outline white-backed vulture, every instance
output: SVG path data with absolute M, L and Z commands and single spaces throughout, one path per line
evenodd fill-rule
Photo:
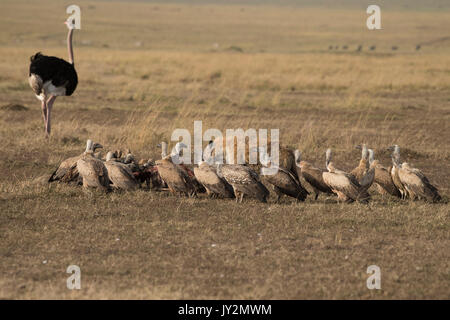
M 123 163 L 126 163 L 127 156 L 132 156 L 131 152 L 128 148 L 123 151 L 120 149 L 113 151 L 113 157 L 115 161 Z M 105 157 L 105 162 L 106 160 L 106 155 Z M 134 159 L 135 158 L 131 159 L 134 160 Z
M 368 159 L 369 155 L 368 149 L 366 144 L 361 145 L 363 146 L 356 146 L 357 149 L 361 149 L 361 158 L 358 166 L 349 173 L 356 177 L 356 179 L 360 182 L 363 177 L 366 173 L 369 167 L 369 163 Z
M 267 198 L 270 193 L 267 189 L 262 183 L 258 175 L 254 170 L 249 167 L 245 165 L 233 164 L 217 164 L 217 173 L 219 177 L 223 177 L 233 188 L 236 198 L 236 202 L 242 202 L 244 195 L 251 198 L 255 198 L 262 202 L 267 202 Z
M 155 162 L 152 158 L 147 160 L 140 160 L 139 171 L 133 172 L 133 174 L 137 181 L 141 184 L 145 182 L 148 189 L 158 189 L 162 188 L 164 183 L 161 178 L 158 172 Z
M 112 187 L 115 188 L 125 190 L 133 190 L 137 189 L 139 185 L 131 170 L 127 165 L 117 161 L 113 160 L 113 152 L 108 152 L 106 159 L 105 166 L 108 172 L 108 177 L 112 183 Z
M 128 165 L 132 164 L 136 164 L 136 161 L 134 156 L 128 148 L 127 151 L 127 152 L 123 160 L 123 163 Z
M 308 184 L 312 187 L 315 194 L 315 200 L 317 200 L 320 193 L 322 192 L 328 194 L 334 194 L 330 187 L 324 182 L 322 175 L 325 171 L 315 167 L 310 163 L 306 161 L 301 161 L 301 153 L 299 150 L 295 150 L 295 160 L 298 176 L 302 176 Z
M 370 168 L 374 168 L 375 170 L 374 182 L 377 190 L 381 195 L 391 195 L 395 197 L 401 198 L 401 195 L 398 189 L 395 185 L 392 179 L 391 173 L 391 167 L 387 168 L 381 165 L 378 160 L 374 160 L 374 151 L 371 149 L 369 149 L 369 160 Z
M 360 180 L 358 181 L 362 188 L 367 191 L 372 185 L 374 181 L 375 175 L 375 168 L 369 168 Z
M 306 189 L 305 190 L 297 178 L 292 175 L 289 171 L 285 169 L 271 164 L 268 156 L 265 152 L 264 148 L 260 148 L 260 153 L 261 163 L 264 167 L 261 169 L 262 175 L 262 179 L 273 186 L 274 191 L 277 195 L 277 201 L 278 203 L 282 195 L 286 195 L 294 198 L 303 202 L 307 197 L 309 193 Z
M 399 175 L 399 170 L 401 169 L 400 154 L 400 149 L 398 145 L 394 145 L 394 146 L 388 148 L 388 150 L 392 151 L 392 155 L 391 156 L 393 164 L 393 165 L 390 172 L 391 173 L 392 181 L 399 191 L 401 195 L 401 199 L 407 199 L 408 197 L 408 193 L 405 187 L 401 181 Z
M 118 149 L 114 151 L 114 158 L 119 159 L 120 162 L 120 158 L 121 159 L 123 155 L 123 151 L 119 149 Z
M 121 163 L 125 164 L 132 172 L 139 172 L 140 170 L 139 166 L 134 156 L 129 149 L 126 149 L 125 152 L 125 156 L 122 158 L 118 159 Z
M 76 165 L 77 161 L 82 157 L 84 153 L 83 153 L 78 156 L 71 157 L 61 162 L 58 168 L 56 169 L 48 180 L 48 182 L 60 181 L 68 183 L 73 182 L 77 182 L 79 175 Z M 91 140 L 87 140 L 86 151 L 87 153 L 92 147 L 92 152 L 97 151 L 95 150 L 103 147 L 100 143 L 95 143 Z
M 299 176 L 298 176 L 296 168 L 294 151 L 291 149 L 286 147 L 280 146 L 279 155 L 279 163 L 280 161 L 279 167 L 288 171 L 300 182 Z
M 211 165 L 204 161 L 202 161 L 197 165 L 199 166 L 194 168 L 194 173 L 197 180 L 205 187 L 207 194 L 211 197 L 234 198 L 234 192 L 232 187 L 225 179 L 218 176 L 216 169 L 216 167 Z
M 168 153 L 168 144 L 164 141 L 159 144 L 156 146 L 161 148 L 161 159 L 165 159 L 163 158 L 167 157 Z
M 436 202 L 442 199 L 440 195 L 437 188 L 430 183 L 428 179 L 419 169 L 411 167 L 406 161 L 401 166 L 399 172 L 399 176 L 400 180 L 405 187 L 411 199 L 421 199 L 426 200 L 432 202 Z
M 388 148 L 388 150 L 393 150 L 392 156 L 393 164 L 393 168 L 391 172 L 391 175 L 396 186 L 400 186 L 399 188 L 403 199 L 408 198 L 413 200 L 418 199 L 422 199 L 433 202 L 439 201 L 441 197 L 436 187 L 431 184 L 426 176 L 417 168 L 413 168 L 406 162 L 400 164 L 400 149 L 398 145 L 393 146 Z
M 161 159 L 165 159 L 167 156 L 167 151 L 168 147 L 167 143 L 163 141 L 156 146 L 159 148 L 161 148 Z M 161 181 L 160 189 L 161 188 L 168 188 L 167 184 L 163 179 L 159 173 L 158 168 L 156 165 L 156 160 L 154 168 L 156 171 L 157 175 Z
M 109 179 L 108 172 L 103 162 L 93 156 L 92 144 L 77 162 L 77 168 L 79 173 L 83 180 L 83 187 L 88 189 L 88 187 L 101 189 L 103 191 L 109 191 Z
M 203 185 L 203 184 L 200 183 L 196 177 L 195 172 L 194 173 L 195 168 L 193 166 L 192 169 L 187 165 L 183 163 L 177 165 L 186 172 L 189 176 L 190 177 L 195 189 L 197 194 L 200 193 L 206 193 L 207 191 Z
M 221 146 L 223 163 L 231 164 L 231 162 L 227 162 L 228 156 L 231 161 L 231 154 L 234 154 L 233 164 L 239 164 L 238 159 L 238 148 L 237 139 L 233 137 L 220 137 L 216 138 L 213 142 L 214 146 Z M 294 152 L 290 148 L 279 145 L 279 162 L 278 166 L 287 170 L 293 174 L 295 178 L 299 180 L 296 169 L 295 162 Z M 244 154 L 247 165 L 249 160 L 251 146 L 248 140 L 246 138 Z M 267 152 L 271 154 L 271 141 L 269 138 L 267 141 Z M 255 170 L 259 170 L 261 166 L 255 165 L 249 165 Z M 213 154 L 215 158 L 219 158 L 219 156 L 216 152 L 216 147 L 214 147 Z M 258 136 L 258 144 L 261 145 Z M 241 161 L 244 159 L 240 159 Z
M 192 165 L 188 165 L 181 162 L 180 155 L 184 148 L 188 148 L 184 143 L 178 142 L 175 146 L 173 151 L 171 155 L 167 157 L 167 149 L 168 145 L 166 142 L 162 142 L 157 146 L 162 148 L 161 154 L 162 158 L 170 158 L 172 162 L 178 166 L 188 174 L 194 186 L 196 193 L 205 193 L 206 191 L 205 187 L 199 182 L 195 176 L 194 172 L 194 168 Z
M 166 158 L 156 161 L 156 166 L 161 177 L 165 182 L 172 193 L 180 193 L 189 196 L 195 195 L 195 188 L 189 175 L 178 165 L 174 164 L 171 160 Z
M 167 185 L 169 189 L 172 193 L 180 193 L 188 196 L 192 196 L 196 195 L 196 190 L 193 182 L 186 170 L 179 165 L 173 162 L 173 159 L 176 159 L 175 162 L 178 162 L 177 158 L 182 149 L 187 147 L 182 143 L 178 143 L 175 147 L 175 153 L 156 161 L 156 165 L 158 172 L 162 179 Z
M 332 158 L 331 149 L 326 150 L 326 166 L 329 172 L 323 172 L 322 176 L 324 181 L 333 191 L 338 196 L 338 200 L 345 202 L 350 203 L 354 201 L 358 201 L 363 203 L 367 203 L 371 197 L 367 192 L 368 187 L 366 186 L 362 187 L 353 175 L 341 170 L 335 168 L 333 163 L 331 160 Z

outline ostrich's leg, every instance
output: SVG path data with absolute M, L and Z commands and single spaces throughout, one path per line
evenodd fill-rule
M 47 110 L 46 127 L 46 132 L 47 138 L 50 134 L 51 130 L 51 113 L 53 104 L 56 98 L 56 96 L 51 96 L 47 101 Z
M 42 101 L 41 101 L 42 117 L 43 115 L 44 124 L 44 128 L 46 131 L 47 115 L 47 107 L 45 98 L 44 97 Z

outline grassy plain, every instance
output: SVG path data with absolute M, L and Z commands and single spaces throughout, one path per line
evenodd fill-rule
M 66 58 L 64 19 L 67 3 L 47 0 L 37 2 L 4 0 L 0 5 L 0 197 L 0 298 L 151 298 L 207 298 L 292 299 L 449 298 L 450 278 L 449 224 L 450 134 L 450 10 L 445 2 L 433 1 L 428 8 L 411 1 L 382 5 L 382 31 L 367 31 L 365 5 L 322 1 L 297 5 L 287 0 L 278 6 L 267 1 L 238 3 L 135 2 L 77 1 L 82 11 L 82 29 L 74 34 L 75 60 L 80 84 L 72 97 L 56 99 L 53 117 L 53 132 L 49 141 L 45 140 L 40 108 L 27 83 L 29 57 L 37 51 Z M 142 191 L 104 195 L 62 185 L 41 185 L 38 178 L 53 171 L 63 159 L 82 153 L 87 137 L 103 143 L 106 150 L 129 147 L 139 158 L 158 157 L 157 142 L 169 139 L 174 128 L 193 129 L 193 120 L 203 120 L 203 128 L 280 128 L 283 144 L 302 150 L 304 158 L 323 168 L 325 148 L 334 148 L 336 166 L 346 170 L 357 166 L 359 154 L 354 145 L 367 142 L 384 165 L 391 163 L 385 147 L 397 143 L 403 149 L 403 158 L 423 170 L 445 198 L 438 204 L 403 202 L 375 195 L 370 205 L 336 204 L 333 198 L 320 197 L 318 201 L 274 203 L 273 199 L 266 205 L 250 201 L 240 205 L 226 200 L 184 199 L 165 194 Z M 69 291 L 66 287 L 66 268 L 73 263 L 82 269 L 82 291 Z M 382 270 L 382 290 L 373 291 L 366 289 L 366 266 L 377 264 Z M 330 45 L 341 48 L 329 50 Z

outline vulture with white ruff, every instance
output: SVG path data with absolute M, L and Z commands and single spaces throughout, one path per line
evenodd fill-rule
M 260 160 L 263 167 L 261 170 L 262 174 L 262 179 L 273 186 L 274 191 L 277 195 L 277 201 L 278 203 L 282 195 L 286 195 L 294 198 L 301 201 L 305 201 L 309 193 L 306 189 L 304 189 L 299 180 L 289 171 L 281 167 L 277 167 L 272 164 L 264 148 L 260 148 Z
M 400 149 L 398 145 L 394 145 L 388 149 L 393 151 L 392 157 L 394 165 L 391 174 L 396 185 L 400 185 L 402 189 L 400 190 L 404 199 L 407 197 L 413 200 L 422 199 L 432 202 L 436 202 L 442 199 L 436 187 L 430 183 L 428 179 L 419 169 L 411 167 L 407 162 L 400 164 Z
M 210 197 L 231 198 L 235 197 L 233 189 L 231 185 L 223 178 L 219 177 L 216 167 L 202 160 L 198 165 L 199 166 L 194 168 L 194 173 L 196 178 L 205 188 L 207 193 Z
M 77 162 L 85 153 L 81 154 L 81 155 L 69 158 L 61 162 L 59 166 L 53 173 L 47 182 L 59 181 L 68 183 L 73 182 L 77 182 L 79 178 L 79 174 L 77 168 Z M 103 148 L 101 144 L 97 143 L 93 143 L 91 140 L 87 140 L 86 152 L 89 152 L 92 147 L 92 156 L 96 149 Z
M 323 172 L 322 176 L 324 181 L 333 191 L 338 196 L 338 200 L 348 203 L 352 202 L 357 201 L 364 203 L 368 203 L 370 196 L 367 191 L 368 187 L 360 185 L 359 183 L 353 175 L 341 170 L 335 168 L 332 159 L 331 149 L 327 149 L 326 154 L 326 166 L 329 172 Z
M 138 182 L 133 174 L 132 170 L 126 164 L 119 162 L 114 159 L 114 155 L 111 151 L 106 155 L 106 160 L 104 164 L 108 172 L 108 177 L 112 183 L 111 187 L 124 190 L 136 190 L 139 186 Z
M 398 189 L 395 185 L 392 179 L 390 172 L 391 172 L 391 168 L 387 168 L 381 165 L 378 160 L 374 160 L 374 151 L 371 149 L 369 149 L 369 160 L 370 168 L 374 168 L 375 170 L 374 182 L 376 186 L 377 191 L 382 195 L 389 195 L 400 198 L 401 195 Z
M 97 188 L 103 191 L 109 191 L 110 187 L 109 186 L 110 182 L 107 169 L 102 161 L 94 157 L 93 154 L 92 143 L 89 147 L 89 144 L 85 152 L 77 162 L 77 169 L 79 173 L 83 180 L 83 188 Z
M 255 198 L 262 202 L 266 203 L 268 197 L 270 193 L 261 181 L 258 175 L 254 170 L 249 167 L 245 165 L 233 164 L 217 164 L 217 173 L 219 177 L 223 177 L 233 188 L 236 198 L 236 202 L 240 202 L 242 203 L 244 195 L 251 198 Z
M 349 173 L 356 177 L 356 179 L 360 182 L 364 175 L 366 174 L 369 167 L 369 154 L 368 149 L 366 144 L 361 145 L 363 146 L 358 145 L 356 148 L 361 150 L 361 158 L 358 166 Z
M 191 178 L 187 172 L 178 164 L 179 160 L 179 155 L 183 148 L 188 148 L 185 144 L 180 142 L 176 144 L 174 153 L 168 156 L 164 156 L 164 158 L 156 161 L 156 165 L 158 172 L 162 179 L 167 185 L 169 189 L 172 193 L 178 193 L 183 194 L 190 197 L 192 196 L 196 196 L 196 190 L 193 182 Z
M 301 161 L 301 153 L 299 150 L 295 150 L 295 159 L 298 176 L 302 176 L 308 184 L 312 187 L 315 194 L 315 200 L 317 200 L 320 193 L 334 194 L 330 187 L 324 182 L 322 175 L 325 171 L 318 168 L 314 166 L 310 163 L 306 161 Z

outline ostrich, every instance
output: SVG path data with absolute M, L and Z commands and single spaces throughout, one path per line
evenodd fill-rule
M 72 42 L 73 31 L 74 27 L 71 22 L 67 21 L 65 23 L 68 29 L 67 43 L 69 58 L 68 62 L 59 58 L 51 56 L 46 56 L 38 52 L 30 58 L 31 62 L 29 72 L 29 83 L 36 96 L 41 102 L 42 112 L 47 139 L 51 131 L 51 113 L 54 102 L 57 96 L 71 96 L 77 87 L 78 79 L 74 64 Z

